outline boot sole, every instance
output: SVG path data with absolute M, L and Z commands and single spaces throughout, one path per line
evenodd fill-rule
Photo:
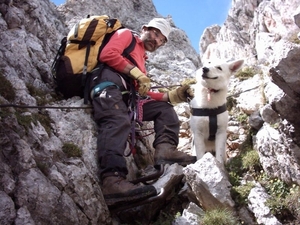
M 123 193 L 120 193 L 105 195 L 104 196 L 105 201 L 108 207 L 110 208 L 114 206 L 119 206 L 123 204 L 126 204 L 134 202 L 143 200 L 153 196 L 157 195 L 157 191 L 156 191 L 155 187 L 151 186 L 145 186 L 134 190 Z

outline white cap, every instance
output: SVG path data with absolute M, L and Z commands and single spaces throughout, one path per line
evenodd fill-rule
M 162 18 L 155 18 L 151 20 L 147 25 L 143 25 L 143 27 L 151 27 L 159 29 L 164 36 L 166 37 L 166 38 L 168 42 L 168 38 L 170 31 L 171 33 L 171 27 L 168 21 Z

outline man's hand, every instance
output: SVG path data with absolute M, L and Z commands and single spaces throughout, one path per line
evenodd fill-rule
M 168 92 L 169 101 L 173 104 L 185 102 L 189 101 L 188 100 L 188 98 L 193 98 L 194 96 L 194 95 L 193 91 L 189 85 L 182 85 L 176 89 Z
M 136 80 L 137 80 L 139 88 L 138 91 L 141 96 L 145 96 L 150 89 L 150 79 L 136 67 L 130 70 L 130 77 L 131 77 Z

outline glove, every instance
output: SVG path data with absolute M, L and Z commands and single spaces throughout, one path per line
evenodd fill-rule
M 138 91 L 141 96 L 145 96 L 150 89 L 150 80 L 144 73 L 139 70 L 139 68 L 135 67 L 129 71 L 131 77 L 136 80 L 137 80 L 139 88 Z
M 179 87 L 176 89 L 168 92 L 169 101 L 173 104 L 185 102 L 189 101 L 188 100 L 188 98 L 193 98 L 194 96 L 193 90 L 191 89 L 189 85 L 181 85 L 183 86 Z

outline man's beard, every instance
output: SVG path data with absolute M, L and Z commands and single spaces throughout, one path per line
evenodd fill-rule
M 147 38 L 144 42 L 144 44 L 146 48 L 146 50 L 151 52 L 155 51 L 158 47 L 156 41 L 151 39 L 152 38 Z

